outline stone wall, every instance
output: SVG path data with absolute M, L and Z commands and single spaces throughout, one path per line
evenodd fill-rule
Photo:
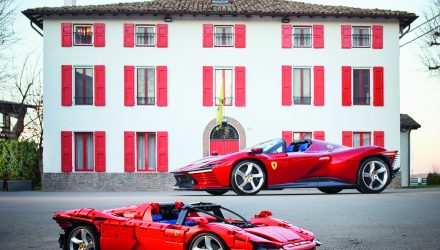
M 402 187 L 401 172 L 402 171 L 398 171 L 395 176 L 394 178 L 388 187 L 389 188 L 393 189 L 400 188 Z
M 169 173 L 44 173 L 42 176 L 42 190 L 45 191 L 170 191 L 175 183 L 173 175 Z

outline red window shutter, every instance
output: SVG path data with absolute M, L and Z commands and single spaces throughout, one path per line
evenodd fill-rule
M 203 24 L 203 47 L 206 48 L 212 48 L 213 46 L 213 28 L 214 28 L 213 24 Z
M 322 25 L 313 25 L 313 42 L 314 48 L 324 48 L 324 26 Z
M 341 43 L 342 48 L 350 48 L 352 47 L 351 40 L 351 26 L 349 25 L 342 25 L 341 28 Z
M 213 67 L 211 66 L 204 66 L 203 69 L 203 106 L 213 106 Z
M 352 131 L 343 131 L 342 134 L 342 143 L 343 145 L 348 147 L 352 147 L 353 144 L 352 139 Z
M 157 132 L 157 171 L 160 172 L 168 172 L 168 132 Z
M 71 47 L 72 45 L 72 23 L 62 23 L 61 26 L 61 41 L 62 47 Z
M 95 65 L 94 69 L 95 87 L 94 85 L 95 93 L 95 106 L 105 106 L 105 100 L 106 102 L 105 93 L 105 66 L 103 65 Z
M 286 65 L 282 66 L 282 105 L 285 106 L 291 106 L 292 104 L 292 66 L 284 66 Z
M 72 132 L 70 131 L 62 131 L 61 134 L 61 171 L 64 172 L 72 172 Z
M 160 48 L 167 48 L 168 46 L 168 24 L 158 24 L 156 25 L 157 31 L 157 47 Z
M 70 65 L 62 65 L 62 88 L 61 92 L 62 96 L 61 98 L 62 106 L 71 106 L 72 104 L 72 66 Z
M 105 24 L 103 23 L 95 23 L 94 26 L 94 46 L 97 47 L 105 47 Z
M 373 74 L 374 84 L 373 82 L 374 88 L 374 97 L 373 102 L 374 106 L 384 106 L 384 68 L 382 67 L 374 67 L 373 70 Z
M 131 24 L 128 23 L 124 24 L 124 47 L 134 47 L 134 24 Z
M 157 76 L 157 106 L 167 106 L 167 66 L 157 66 L 156 70 Z
M 134 98 L 134 66 L 124 66 L 124 105 L 127 106 L 134 106 L 135 103 Z
M 293 140 L 293 133 L 290 131 L 282 131 L 282 139 L 286 142 L 286 146 L 289 146 L 290 144 Z
M 342 66 L 342 105 L 345 106 L 351 106 L 352 104 L 351 96 L 352 76 L 352 68 L 349 66 Z
M 236 67 L 235 68 L 235 99 L 236 97 L 235 104 L 237 106 L 245 106 L 246 102 L 245 103 L 246 97 L 246 83 L 245 85 L 246 77 L 246 71 L 244 66 L 238 66 Z
M 235 27 L 235 47 L 238 48 L 245 48 L 246 46 L 246 25 L 244 24 L 236 24 Z
M 292 25 L 286 24 L 287 25 L 282 25 L 282 48 L 292 48 L 292 41 L 293 37 L 292 30 Z
M 314 105 L 317 106 L 324 106 L 324 102 L 325 98 L 324 93 L 324 66 L 315 66 L 314 69 Z
M 314 139 L 320 140 L 324 141 L 325 139 L 325 132 L 323 131 L 315 131 L 314 134 Z
M 374 131 L 374 145 L 381 147 L 384 147 L 384 131 Z
M 135 170 L 135 133 L 133 132 L 124 132 L 124 168 L 125 172 L 134 172 Z
M 95 145 L 95 172 L 106 172 L 106 136 L 104 131 L 97 131 L 94 133 Z
M 375 26 L 372 27 L 373 34 L 373 38 L 372 45 L 373 49 L 383 49 L 383 26 L 379 25 Z

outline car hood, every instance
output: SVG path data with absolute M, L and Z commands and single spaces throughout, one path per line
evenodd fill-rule
M 172 172 L 173 173 L 178 173 L 185 172 L 194 171 L 205 168 L 207 165 L 218 162 L 223 162 L 243 154 L 248 154 L 245 152 L 236 152 L 238 153 L 234 153 L 222 156 L 212 156 L 206 157 L 187 165 Z
M 302 240 L 302 237 L 297 234 L 291 230 L 290 230 L 286 228 L 275 226 L 266 226 L 262 227 L 259 227 L 243 229 L 247 232 L 270 241 L 282 243 L 295 241 Z

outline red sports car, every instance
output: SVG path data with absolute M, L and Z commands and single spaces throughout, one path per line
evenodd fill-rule
M 106 250 L 204 250 L 272 250 L 279 249 L 288 250 L 313 249 L 321 243 L 314 238 L 314 234 L 282 220 L 272 218 L 270 211 L 263 211 L 250 220 L 245 219 L 236 213 L 219 205 L 208 203 L 198 203 L 186 205 L 180 202 L 173 203 L 145 203 L 140 205 L 108 210 L 82 209 L 55 213 L 53 218 L 66 233 L 60 235 L 59 242 L 61 248 L 71 250 L 97 250 L 101 249 Z
M 357 189 L 363 193 L 378 193 L 384 190 L 390 182 L 399 168 L 393 168 L 398 151 L 389 151 L 379 146 L 366 146 L 354 148 L 338 145 L 318 140 L 304 140 L 294 141 L 288 147 L 282 138 L 265 142 L 243 151 L 223 156 L 211 156 L 198 161 L 173 172 L 176 181 L 175 190 L 194 190 L 205 191 L 214 195 L 222 195 L 231 189 L 239 195 L 253 195 L 264 189 L 271 190 L 278 190 L 286 188 L 316 187 L 322 192 L 330 194 L 337 193 L 344 189 Z

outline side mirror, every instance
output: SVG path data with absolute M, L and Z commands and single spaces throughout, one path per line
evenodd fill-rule
M 263 153 L 263 148 L 252 148 L 250 152 L 253 154 L 259 154 Z
M 188 216 L 187 221 L 196 223 L 200 225 L 204 225 L 209 223 L 207 222 L 209 222 L 207 218 L 203 217 L 189 217 Z
M 272 212 L 271 212 L 267 210 L 262 210 L 264 211 L 259 211 L 261 212 L 253 217 L 257 218 L 263 218 L 272 216 Z

